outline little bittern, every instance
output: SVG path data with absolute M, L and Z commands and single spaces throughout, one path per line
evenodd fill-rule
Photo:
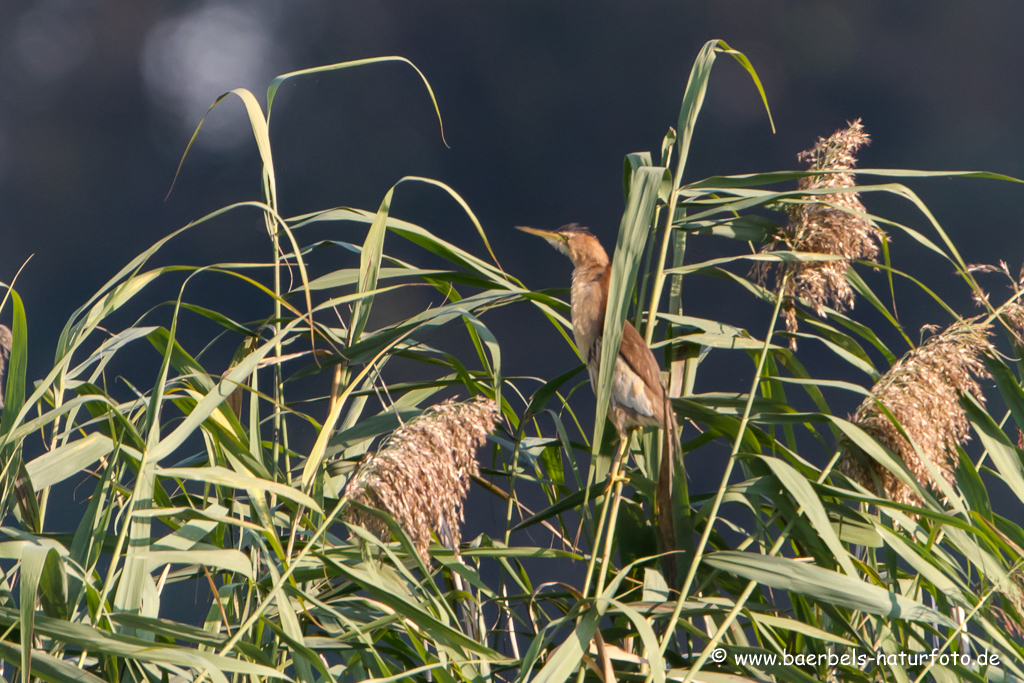
M 619 436 L 620 445 L 611 471 L 616 472 L 619 460 L 628 446 L 630 434 L 634 429 L 651 426 L 665 429 L 667 446 L 662 457 L 656 490 L 656 512 L 663 551 L 673 550 L 675 545 L 671 503 L 676 424 L 666 388 L 661 380 L 660 368 L 650 349 L 628 319 L 625 324 L 614 369 L 608 415 Z M 610 259 L 597 238 L 586 228 L 573 223 L 552 231 L 523 227 L 517 229 L 542 237 L 556 249 L 570 258 L 574 266 L 571 283 L 571 315 L 574 335 L 579 353 L 585 358 L 592 386 L 597 384 L 611 270 Z M 667 578 L 671 584 L 675 582 L 675 569 L 671 554 L 665 561 Z
M 0 414 L 4 405 L 4 394 L 6 387 L 4 380 L 6 365 L 12 349 L 12 334 L 10 329 L 4 325 L 0 325 Z

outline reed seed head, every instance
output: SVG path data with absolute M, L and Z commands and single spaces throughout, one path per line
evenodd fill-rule
M 429 562 L 428 548 L 433 530 L 455 550 L 461 542 L 461 523 L 464 519 L 464 501 L 469 490 L 470 477 L 479 473 L 474 451 L 484 444 L 500 418 L 494 401 L 484 397 L 477 397 L 465 402 L 446 401 L 430 409 L 394 432 L 377 452 L 368 456 L 347 486 L 346 494 L 351 500 L 388 513 L 404 528 L 425 563 Z M 389 530 L 381 520 L 352 506 L 346 514 L 350 522 L 362 525 L 380 537 L 386 538 Z
M 871 395 L 859 407 L 852 420 L 906 463 L 916 480 L 937 491 L 937 483 L 921 458 L 926 458 L 947 483 L 953 484 L 958 460 L 957 447 L 969 439 L 969 424 L 959 396 L 969 394 L 983 404 L 985 400 L 977 379 L 989 376 L 982 359 L 993 348 L 987 339 L 992 328 L 977 318 L 956 323 L 907 353 L 884 374 L 871 390 Z M 870 490 L 877 490 L 871 471 L 881 485 L 881 493 L 894 502 L 921 506 L 922 500 L 892 473 L 871 458 L 867 463 L 846 450 L 837 464 L 837 469 Z M 883 405 L 917 446 L 917 451 L 878 405 Z
M 852 260 L 876 260 L 880 242 L 885 235 L 865 217 L 866 210 L 857 192 L 847 189 L 841 192 L 808 195 L 807 202 L 794 205 L 788 210 L 789 220 L 765 251 L 787 250 L 832 255 L 842 258 L 828 261 L 803 261 L 778 264 L 761 263 L 755 266 L 754 273 L 762 284 L 766 284 L 772 273 L 777 286 L 783 282 L 783 315 L 789 333 L 797 330 L 796 300 L 801 299 L 820 316 L 824 316 L 826 305 L 840 311 L 854 307 L 854 292 L 846 280 L 846 274 Z M 814 190 L 851 188 L 855 186 L 854 174 L 849 172 L 856 165 L 856 152 L 871 141 L 859 119 L 827 138 L 819 138 L 814 147 L 799 154 L 797 160 L 808 163 L 811 171 L 834 171 L 829 173 L 804 177 L 798 183 L 799 190 Z M 795 349 L 796 343 L 793 338 L 790 345 Z
M 1011 299 L 999 306 L 998 312 L 1006 330 L 1010 333 L 1017 347 L 1024 349 L 1024 265 L 1015 278 L 1012 274 L 1006 261 L 1000 260 L 997 265 L 983 264 L 968 265 L 968 271 L 975 273 L 992 273 L 1005 277 L 1013 294 Z M 988 307 L 989 296 L 983 289 L 974 292 L 975 301 L 979 306 Z

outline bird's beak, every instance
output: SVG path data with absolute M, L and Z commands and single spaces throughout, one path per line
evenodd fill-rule
M 561 253 L 569 256 L 568 243 L 568 237 L 563 233 L 555 231 L 551 231 L 522 226 L 516 226 L 518 230 L 541 237 L 552 247 Z
M 559 238 L 558 234 L 552 231 L 550 231 L 523 226 L 516 226 L 517 229 L 524 232 L 541 237 L 547 240 L 554 240 Z
M 567 241 L 567 237 L 562 233 L 555 231 L 544 230 L 523 226 L 515 226 L 519 230 L 540 237 L 546 240 L 551 246 L 564 253 Z

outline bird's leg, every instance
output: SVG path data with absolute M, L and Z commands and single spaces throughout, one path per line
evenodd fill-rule
M 618 493 L 611 495 L 614 488 L 621 494 L 621 479 L 618 474 L 623 455 L 629 444 L 628 434 L 620 439 L 619 446 L 613 459 L 612 467 L 610 471 L 604 496 L 605 500 L 598 522 L 598 527 L 594 538 L 593 547 L 584 585 L 583 596 L 587 596 L 593 577 L 597 555 L 600 548 L 608 517 L 609 510 L 612 509 L 612 498 L 615 498 L 614 509 L 617 513 Z M 604 572 L 602 567 L 600 584 L 604 583 Z M 613 532 L 613 525 L 607 530 L 610 536 Z
M 624 454 L 628 450 L 631 440 L 632 431 L 631 431 L 620 437 L 620 442 L 614 457 L 608 480 L 608 491 L 620 478 L 619 471 Z
M 628 448 L 631 440 L 632 430 L 622 436 L 620 447 L 614 460 L 610 477 L 610 484 L 614 489 L 610 516 L 605 537 L 603 556 L 595 595 L 600 595 L 604 589 L 607 568 L 610 562 L 622 489 L 626 478 L 619 475 L 619 469 L 623 455 Z

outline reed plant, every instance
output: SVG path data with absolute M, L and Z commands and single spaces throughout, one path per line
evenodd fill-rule
M 129 261 L 67 320 L 46 375 L 27 377 L 28 330 L 16 283 L 7 285 L 2 310 L 13 322 L 3 372 L 0 622 L 4 678 L 66 683 L 423 680 L 844 681 L 1023 680 L 1024 453 L 1015 436 L 1024 425 L 1020 288 L 1006 265 L 969 266 L 940 222 L 905 182 L 964 176 L 1019 183 L 1000 174 L 856 168 L 856 154 L 869 138 L 860 120 L 823 137 L 788 170 L 684 180 L 696 123 L 716 57 L 729 56 L 750 74 L 767 107 L 767 96 L 749 59 L 722 41 L 710 41 L 696 58 L 676 122 L 657 151 L 626 155 L 623 214 L 613 259 L 606 340 L 631 316 L 664 360 L 685 458 L 673 504 L 682 588 L 676 592 L 659 572 L 652 513 L 662 438 L 638 434 L 623 469 L 627 484 L 600 554 L 595 547 L 612 447 L 604 435 L 611 365 L 599 372 L 593 424 L 581 364 L 555 377 L 512 376 L 502 367 L 502 345 L 486 324 L 498 307 L 538 318 L 538 346 L 572 342 L 564 291 L 535 291 L 498 265 L 483 226 L 456 190 L 437 180 L 401 177 L 373 210 L 337 206 L 295 217 L 280 214 L 269 126 L 277 89 L 286 80 L 394 61 L 415 68 L 400 58 L 369 59 L 286 74 L 272 81 L 264 103 L 246 89 L 226 94 L 245 104 L 262 164 L 262 185 L 251 199 L 198 218 Z M 265 228 L 266 261 L 157 266 L 165 244 L 217 226 L 226 213 L 248 215 Z M 408 183 L 424 184 L 460 205 L 475 230 L 457 244 L 391 214 L 393 197 Z M 940 260 L 982 308 L 963 312 L 937 295 L 942 268 L 924 282 L 903 268 L 921 255 Z M 264 314 L 242 320 L 228 299 L 215 306 L 197 303 L 199 282 L 241 285 Z M 372 313 L 413 284 L 438 295 L 411 316 L 381 325 Z M 935 302 L 936 327 L 923 335 L 902 325 L 895 302 L 909 292 Z M 92 489 L 74 533 L 59 533 L 57 491 Z M 872 195 L 899 197 L 919 212 L 914 226 L 871 213 Z M 758 310 L 749 325 L 690 314 L 696 297 L 715 297 L 717 310 Z M 461 531 L 467 492 L 494 517 L 493 527 L 469 539 Z M 202 586 L 210 598 L 200 613 L 183 615 L 173 595 Z M 737 394 L 717 381 L 720 364 L 746 369 L 748 390 Z M 699 491 L 691 475 L 700 467 L 721 475 L 720 487 Z M 721 257 L 694 259 L 692 244 L 714 240 Z M 145 383 L 126 381 L 119 373 L 148 359 Z M 599 564 L 596 591 L 575 580 Z M 831 359 L 811 373 L 808 354 Z M 468 338 L 468 355 L 445 350 Z M 851 415 L 829 407 L 860 404 Z

